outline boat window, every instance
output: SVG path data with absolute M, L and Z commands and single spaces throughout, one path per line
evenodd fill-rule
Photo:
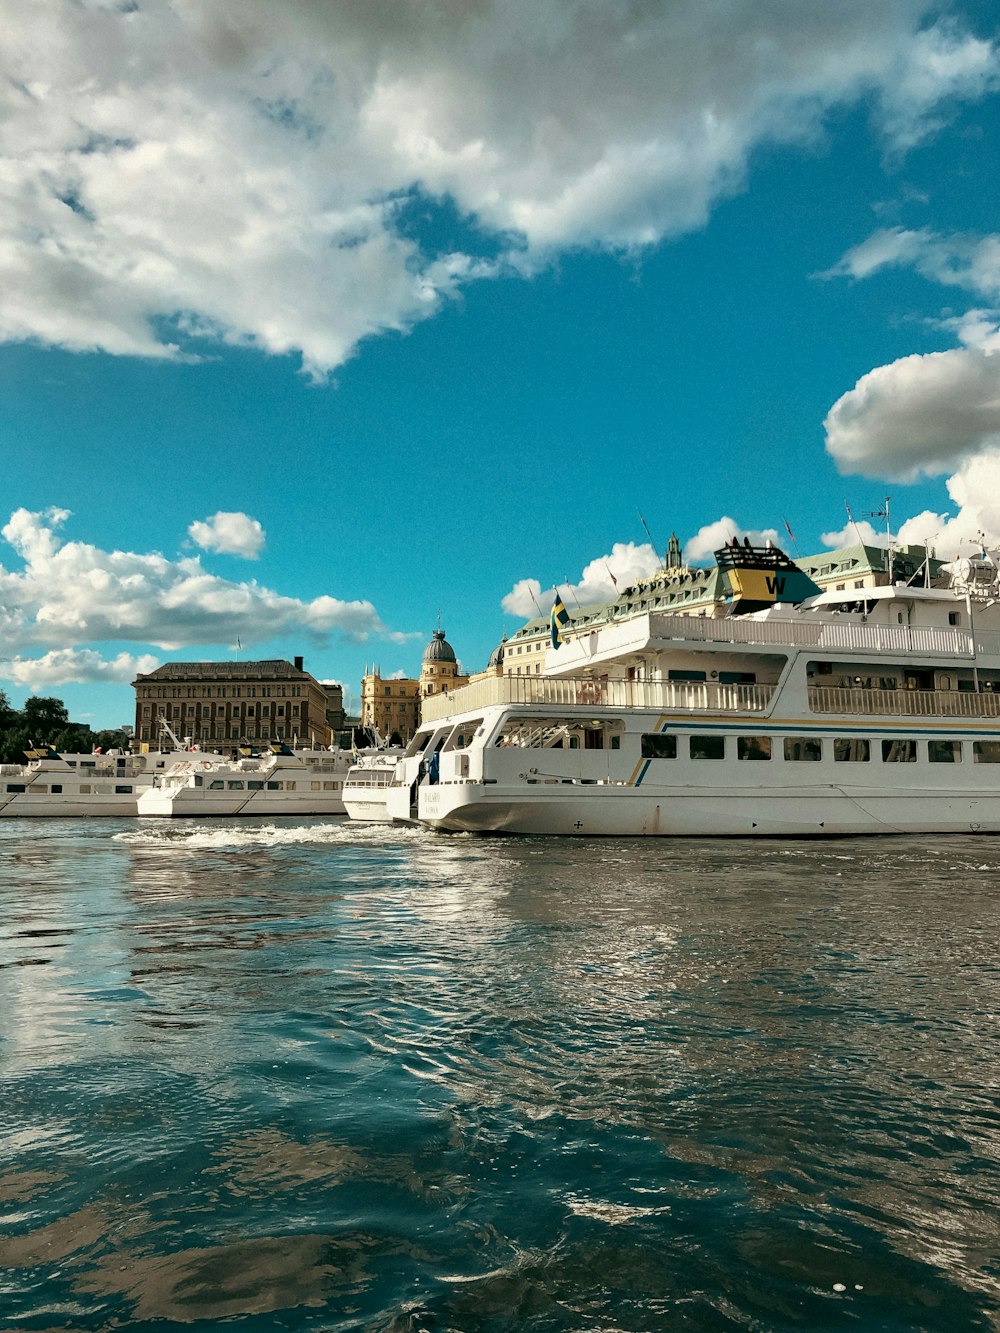
M 457 725 L 448 740 L 445 749 L 449 750 L 464 748 L 470 745 L 477 731 L 483 725 L 483 717 L 478 717 Z
M 909 738 L 896 738 L 882 741 L 882 756 L 883 762 L 916 762 L 916 740 Z
M 91 792 L 91 788 L 90 784 L 81 784 L 79 791 L 81 795 L 89 795 Z
M 788 761 L 820 761 L 822 757 L 822 741 L 816 738 L 808 737 L 785 737 L 783 743 L 784 759 Z
M 324 781 L 322 784 L 322 789 L 325 791 L 337 790 L 339 784 L 332 782 Z
M 256 791 L 261 790 L 265 787 L 263 781 L 253 780 L 248 780 L 247 789 L 251 791 Z
M 50 787 L 50 791 L 55 794 L 61 794 L 63 790 L 63 786 L 60 784 L 54 784 Z
M 693 682 L 705 682 L 707 678 L 705 671 L 689 670 L 668 670 L 668 681 Z
M 280 790 L 282 783 L 275 781 L 268 781 L 266 785 L 266 789 L 270 791 Z
M 935 763 L 954 763 L 961 762 L 962 756 L 962 749 L 961 742 L 956 740 L 937 740 L 933 739 L 928 741 L 928 761 Z
M 429 731 L 427 732 L 418 732 L 412 739 L 405 752 L 406 756 L 414 755 L 422 752 L 426 747 L 430 740 L 433 733 Z
M 739 760 L 771 760 L 771 738 L 767 736 L 753 736 L 738 736 L 737 741 L 737 754 Z
M 322 790 L 322 785 L 320 781 L 310 781 L 309 787 L 311 791 L 318 791 Z
M 973 763 L 1000 763 L 1000 741 L 983 741 L 975 740 L 973 744 Z
M 194 775 L 194 786 L 199 788 L 204 786 L 204 779 L 199 775 Z
M 242 781 L 236 780 L 229 780 L 226 785 L 228 790 L 244 790 L 244 785 Z
M 719 684 L 749 684 L 751 685 L 756 683 L 756 673 L 752 672 L 724 671 L 720 671 L 719 676 Z
M 133 794 L 133 787 L 129 785 L 115 785 L 115 794 Z
M 690 740 L 690 759 L 707 759 L 720 760 L 725 758 L 725 740 L 724 736 L 706 735 L 691 735 Z
M 835 738 L 833 744 L 835 762 L 870 762 L 870 741 L 866 738 L 841 737 Z
M 677 758 L 677 739 L 675 735 L 666 735 L 659 733 L 646 733 L 641 736 L 641 754 L 643 758 L 672 759 Z
M 294 781 L 289 781 L 285 783 L 285 790 L 288 790 L 292 791 L 296 790 L 297 783 Z
M 223 780 L 219 779 L 209 782 L 209 790 L 220 790 L 224 789 L 225 784 Z

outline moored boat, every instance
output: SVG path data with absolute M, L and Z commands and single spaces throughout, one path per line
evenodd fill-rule
M 996 564 L 985 560 L 973 579 L 956 569 L 949 587 L 892 586 L 821 592 L 777 549 L 743 547 L 716 553 L 730 593 L 722 616 L 700 618 L 647 611 L 553 643 L 539 675 L 497 675 L 425 702 L 424 720 L 400 763 L 386 800 L 389 814 L 442 830 L 576 835 L 825 836 L 849 834 L 1000 831 L 1000 631 Z
M 26 752 L 26 764 L 0 764 L 0 818 L 75 817 L 135 817 L 140 793 L 182 758 L 190 757 L 182 752 L 158 751 L 136 754 L 125 751 L 112 751 L 105 754 L 61 754 L 47 745 Z
M 350 751 L 297 749 L 278 743 L 264 752 L 230 760 L 191 754 L 160 776 L 138 799 L 138 815 L 145 817 L 217 816 L 344 815 L 342 789 L 352 758 Z
M 346 777 L 343 790 L 343 798 L 346 814 L 353 820 L 361 822 L 392 823 L 387 807 L 388 792 L 396 770 L 397 763 L 403 752 L 400 747 L 361 756 L 350 769 Z

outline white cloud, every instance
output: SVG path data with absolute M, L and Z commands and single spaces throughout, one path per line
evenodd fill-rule
M 704 526 L 684 546 L 684 560 L 690 563 L 699 563 L 712 557 L 715 551 L 735 538 L 742 541 L 747 537 L 753 545 L 764 545 L 768 540 L 780 546 L 776 529 L 759 530 L 745 529 L 729 517 L 724 516 L 714 522 Z
M 192 522 L 187 531 L 195 544 L 205 550 L 257 559 L 266 540 L 264 531 L 260 522 L 242 513 L 221 511 L 206 520 Z
M 762 142 L 804 142 L 817 134 L 829 109 L 871 98 L 887 139 L 904 148 L 934 128 L 955 97 L 979 97 L 996 82 L 996 51 L 950 24 L 923 25 L 929 1 L 746 4 L 746 0 L 673 0 L 670 5 L 609 5 L 603 0 L 489 0 L 400 5 L 384 0 L 147 0 L 135 5 L 92 0 L 0 1 L 4 40 L 0 58 L 0 338 L 173 359 L 219 342 L 301 355 L 307 372 L 320 376 L 345 360 L 362 339 L 387 329 L 407 330 L 473 278 L 497 270 L 470 252 L 424 252 L 403 224 L 413 194 L 450 199 L 508 263 L 527 271 L 559 249 L 582 245 L 631 248 L 702 226 L 717 200 L 741 188 L 751 151 Z
M 824 546 L 833 549 L 845 546 L 861 544 L 885 548 L 889 542 L 885 531 L 876 530 L 867 519 L 859 519 L 854 522 L 849 522 L 840 530 L 821 533 L 821 540 Z
M 10 656 L 6 667 L 0 661 L 0 676 L 36 648 L 48 649 L 44 656 L 18 668 L 48 682 L 100 677 L 102 669 L 90 651 L 79 653 L 81 645 L 106 642 L 148 644 L 172 651 L 201 644 L 263 642 L 285 633 L 305 631 L 319 643 L 335 630 L 358 642 L 374 634 L 396 641 L 413 636 L 387 631 L 371 602 L 322 596 L 307 602 L 277 593 L 255 582 L 231 582 L 205 571 L 197 556 L 172 561 L 159 554 L 104 550 L 81 542 L 62 540 L 58 530 L 69 517 L 69 511 L 54 509 L 38 514 L 19 508 L 1 531 L 23 564 L 18 570 L 0 565 L 0 638 Z M 109 671 L 132 672 L 129 655 L 123 654 L 104 667 Z M 91 677 L 71 674 L 89 669 Z
M 37 658 L 16 657 L 6 660 L 0 658 L 0 675 L 18 685 L 25 686 L 36 693 L 50 685 L 78 682 L 87 683 L 130 683 L 138 673 L 148 673 L 160 666 L 160 659 L 150 654 L 136 656 L 123 652 L 111 660 L 106 660 L 95 650 L 60 649 L 51 651 Z
M 870 371 L 834 404 L 825 420 L 826 447 L 841 471 L 908 482 L 923 476 L 943 475 L 971 456 L 994 447 L 1000 439 L 1000 352 L 963 348 L 922 355 L 912 355 Z
M 586 565 L 578 583 L 559 582 L 558 587 L 565 603 L 570 610 L 611 600 L 632 583 L 656 572 L 663 562 L 650 544 L 637 545 L 630 543 L 614 543 L 610 553 L 595 558 Z M 530 620 L 547 613 L 554 599 L 555 585 L 550 585 L 545 591 L 537 578 L 519 580 L 501 602 L 502 609 L 510 615 Z

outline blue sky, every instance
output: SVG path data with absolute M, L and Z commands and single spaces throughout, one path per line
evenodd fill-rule
M 1000 24 L 990 4 L 844 3 L 556 0 L 416 0 L 411 4 L 241 0 L 53 0 L 36 11 L 0 0 L 7 33 L 0 212 L 0 686 L 16 704 L 32 691 L 64 697 L 75 717 L 103 727 L 131 718 L 133 674 L 168 660 L 244 656 L 304 656 L 308 669 L 356 693 L 366 663 L 412 676 L 438 618 L 467 670 L 481 669 L 498 638 L 550 600 L 554 582 L 582 603 L 656 564 L 639 513 L 661 551 L 674 530 L 698 563 L 727 535 L 794 533 L 801 555 L 835 544 L 846 523 L 892 497 L 894 528 L 948 556 L 977 539 L 1000 540 L 1000 50 Z

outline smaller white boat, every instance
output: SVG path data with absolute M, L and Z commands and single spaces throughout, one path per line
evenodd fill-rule
M 178 761 L 177 752 L 158 751 L 138 755 L 127 751 L 112 751 L 102 754 L 60 754 L 50 746 L 41 746 L 26 752 L 26 764 L 0 764 L 0 818 L 73 817 L 135 817 L 140 793 Z
M 279 744 L 260 754 L 246 754 L 238 759 L 230 760 L 191 754 L 158 777 L 138 799 L 138 814 L 143 817 L 179 817 L 317 815 L 342 815 L 346 812 L 341 792 L 353 758 L 350 751 L 295 749 Z
M 344 782 L 343 799 L 346 813 L 353 820 L 363 822 L 392 823 L 392 818 L 387 809 L 387 795 L 403 748 L 392 748 L 360 756 L 350 769 Z

